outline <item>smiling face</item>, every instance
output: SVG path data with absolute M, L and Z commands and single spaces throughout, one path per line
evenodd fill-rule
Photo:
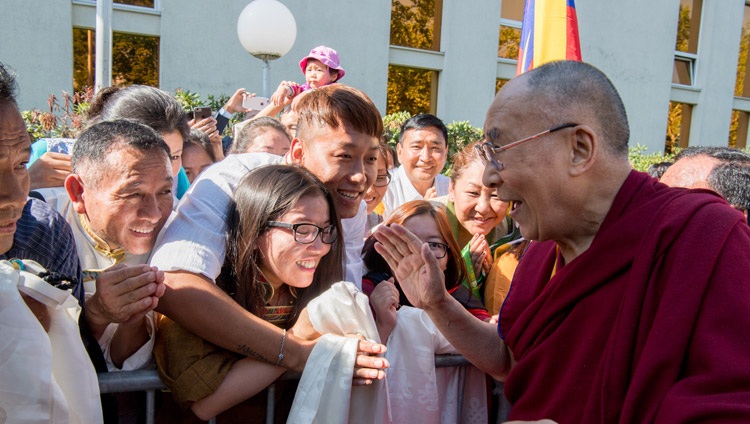
M 79 175 L 83 190 L 79 200 L 74 200 L 78 213 L 85 213 L 89 220 L 91 229 L 113 249 L 120 247 L 132 254 L 144 254 L 150 252 L 158 234 L 172 210 L 172 187 L 173 179 L 168 158 L 162 150 L 154 149 L 145 152 L 129 147 L 115 147 L 107 156 L 105 164 L 93 165 L 84 173 L 100 172 L 98 182 L 86 182 L 86 177 Z
M 381 202 L 387 191 L 388 185 L 378 186 L 374 184 L 367 190 L 364 199 L 367 205 L 367 213 L 370 214 Z M 377 174 L 376 181 L 387 181 L 388 175 L 386 159 L 383 155 L 379 153 L 377 161 Z
M 580 205 L 575 205 L 571 191 L 569 169 L 566 163 L 570 156 L 564 137 L 571 135 L 571 129 L 564 129 L 547 135 L 538 139 L 504 151 L 498 157 L 505 167 L 501 170 L 486 165 L 483 177 L 484 185 L 496 188 L 498 197 L 505 202 L 511 202 L 511 216 L 519 226 L 524 238 L 532 240 L 552 240 L 559 241 L 567 237 L 573 225 L 580 220 Z M 511 80 L 500 92 L 488 110 L 484 131 L 488 136 L 488 140 L 499 147 L 540 132 L 554 125 L 539 109 L 540 99 L 534 99 L 523 81 Z M 495 139 L 490 139 L 489 134 L 495 135 Z
M 402 164 L 412 185 L 423 195 L 426 190 L 434 184 L 435 177 L 442 171 L 447 159 L 447 145 L 442 133 L 437 127 L 427 127 L 420 129 L 411 129 L 406 131 L 397 146 L 398 161 Z
M 313 124 L 300 126 L 300 136 L 292 141 L 291 152 L 292 161 L 304 167 L 320 179 L 332 194 L 337 212 L 341 218 L 352 218 L 356 215 L 366 192 L 375 180 L 377 174 L 378 146 L 378 138 L 351 130 L 340 124 L 336 130 L 326 125 Z
M 449 195 L 454 204 L 456 217 L 459 222 L 469 233 L 487 235 L 493 228 L 501 223 L 505 216 L 509 205 L 498 198 L 496 189 L 485 186 L 482 182 L 482 176 L 484 172 L 484 164 L 479 161 L 473 161 L 464 168 L 458 179 L 450 184 Z
M 428 214 L 420 214 L 411 217 L 405 220 L 402 225 L 414 234 L 424 243 L 433 243 L 448 244 L 442 236 L 436 220 Z M 437 259 L 438 265 L 442 271 L 446 271 L 450 255 L 450 250 L 444 257 Z M 433 253 L 438 250 L 431 247 Z
M 307 83 L 313 88 L 319 88 L 335 81 L 335 79 L 331 77 L 330 72 L 328 67 L 318 60 L 310 58 L 307 61 L 305 69 L 305 78 Z
M 7 252 L 12 247 L 16 228 L 16 222 L 20 219 L 30 188 L 30 181 L 28 171 L 26 167 L 30 157 L 30 139 L 21 115 L 13 103 L 6 101 L 0 101 L 0 254 Z
M 292 229 L 271 227 L 258 238 L 258 247 L 260 260 L 259 267 L 272 286 L 277 289 L 284 284 L 299 288 L 304 288 L 311 285 L 315 272 L 320 261 L 331 249 L 331 245 L 323 243 L 320 233 L 313 243 L 302 244 L 295 241 Z M 322 194 L 312 194 L 301 197 L 295 206 L 275 220 L 291 224 L 308 223 L 324 228 L 331 224 L 328 204 Z

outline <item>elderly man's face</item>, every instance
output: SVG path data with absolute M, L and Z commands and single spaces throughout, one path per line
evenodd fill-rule
M 504 151 L 497 157 L 505 166 L 500 170 L 490 165 L 486 165 L 482 179 L 485 186 L 496 187 L 499 199 L 504 202 L 511 202 L 511 217 L 518 223 L 524 238 L 536 240 L 557 240 L 565 234 L 573 214 L 565 207 L 567 187 L 565 183 L 568 177 L 566 162 L 569 156 L 563 138 L 570 133 L 571 129 L 562 129 Z M 484 130 L 488 141 L 499 147 L 544 131 L 560 122 L 550 123 L 527 93 L 527 89 L 521 81 L 514 80 L 504 87 L 488 110 Z
M 30 188 L 30 180 L 26 166 L 30 157 L 30 139 L 22 117 L 15 105 L 7 101 L 0 101 L 0 254 L 5 253 L 12 247 L 16 228 L 16 222 L 20 219 Z
M 120 247 L 131 254 L 146 254 L 152 249 L 157 235 L 171 212 L 173 203 L 172 190 L 173 179 L 169 159 L 164 151 L 158 150 L 144 152 L 128 147 L 117 147 L 109 153 L 105 164 L 88 170 L 101 173 L 99 182 L 87 182 L 85 176 L 80 176 L 84 187 L 80 205 L 89 219 L 92 230 L 113 249 Z

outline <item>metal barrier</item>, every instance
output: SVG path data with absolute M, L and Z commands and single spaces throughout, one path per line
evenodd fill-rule
M 105 373 L 98 374 L 100 393 L 107 393 L 134 392 L 141 391 L 146 392 L 146 424 L 153 424 L 155 417 L 155 391 L 167 389 L 165 384 L 161 381 L 156 370 L 139 370 L 137 371 L 129 371 Z M 435 368 L 469 365 L 469 361 L 460 355 L 444 354 L 435 356 Z M 274 423 L 275 397 L 275 385 L 273 384 L 267 388 L 266 423 L 270 424 Z M 283 380 L 292 380 L 301 378 L 299 373 L 287 372 L 279 378 Z M 215 419 L 208 420 L 210 424 L 215 423 Z

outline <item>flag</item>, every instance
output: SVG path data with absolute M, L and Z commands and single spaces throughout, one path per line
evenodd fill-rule
M 545 63 L 557 60 L 574 60 L 581 61 L 580 45 L 576 12 L 574 0 L 526 0 L 519 51 L 517 70 L 517 76 Z

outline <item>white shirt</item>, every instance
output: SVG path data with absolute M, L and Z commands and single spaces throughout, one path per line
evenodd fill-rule
M 71 227 L 75 240 L 77 252 L 83 271 L 100 271 L 108 268 L 115 264 L 114 260 L 95 249 L 96 243 L 85 230 L 82 225 L 78 214 L 75 210 L 65 189 L 61 187 L 56 187 L 36 190 L 44 197 L 46 202 L 63 216 Z M 152 366 L 152 352 L 154 344 L 155 324 L 154 312 L 150 311 L 146 316 L 146 324 L 149 340 L 123 362 L 122 368 L 118 368 L 112 363 L 110 345 L 119 324 L 115 323 L 110 323 L 98 341 L 104 355 L 109 371 L 127 371 L 148 368 Z M 126 252 L 124 258 L 118 263 L 130 265 L 146 264 L 149 254 L 134 255 Z M 84 275 L 84 283 L 85 295 L 87 299 L 96 292 L 96 281 Z
M 423 199 L 423 197 L 413 185 L 409 179 L 403 165 L 395 169 L 391 181 L 388 186 L 386 193 L 383 199 L 384 207 L 383 217 L 387 219 L 391 212 L 403 204 L 410 201 Z M 450 179 L 442 174 L 438 174 L 435 178 L 433 187 L 435 187 L 437 197 L 448 195 L 449 185 Z
M 228 214 L 234 193 L 240 180 L 251 170 L 263 165 L 284 163 L 283 157 L 265 153 L 230 154 L 223 160 L 206 169 L 194 182 L 181 200 L 174 215 L 167 223 L 157 239 L 151 259 L 151 264 L 164 271 L 185 271 L 203 275 L 212 280 L 216 279 L 220 273 L 225 257 Z M 363 201 L 356 217 L 342 220 L 342 236 L 345 246 L 346 268 L 346 278 L 361 287 L 362 268 L 361 251 L 363 244 L 362 235 L 366 224 L 366 206 Z M 348 237 L 354 234 L 358 236 Z

